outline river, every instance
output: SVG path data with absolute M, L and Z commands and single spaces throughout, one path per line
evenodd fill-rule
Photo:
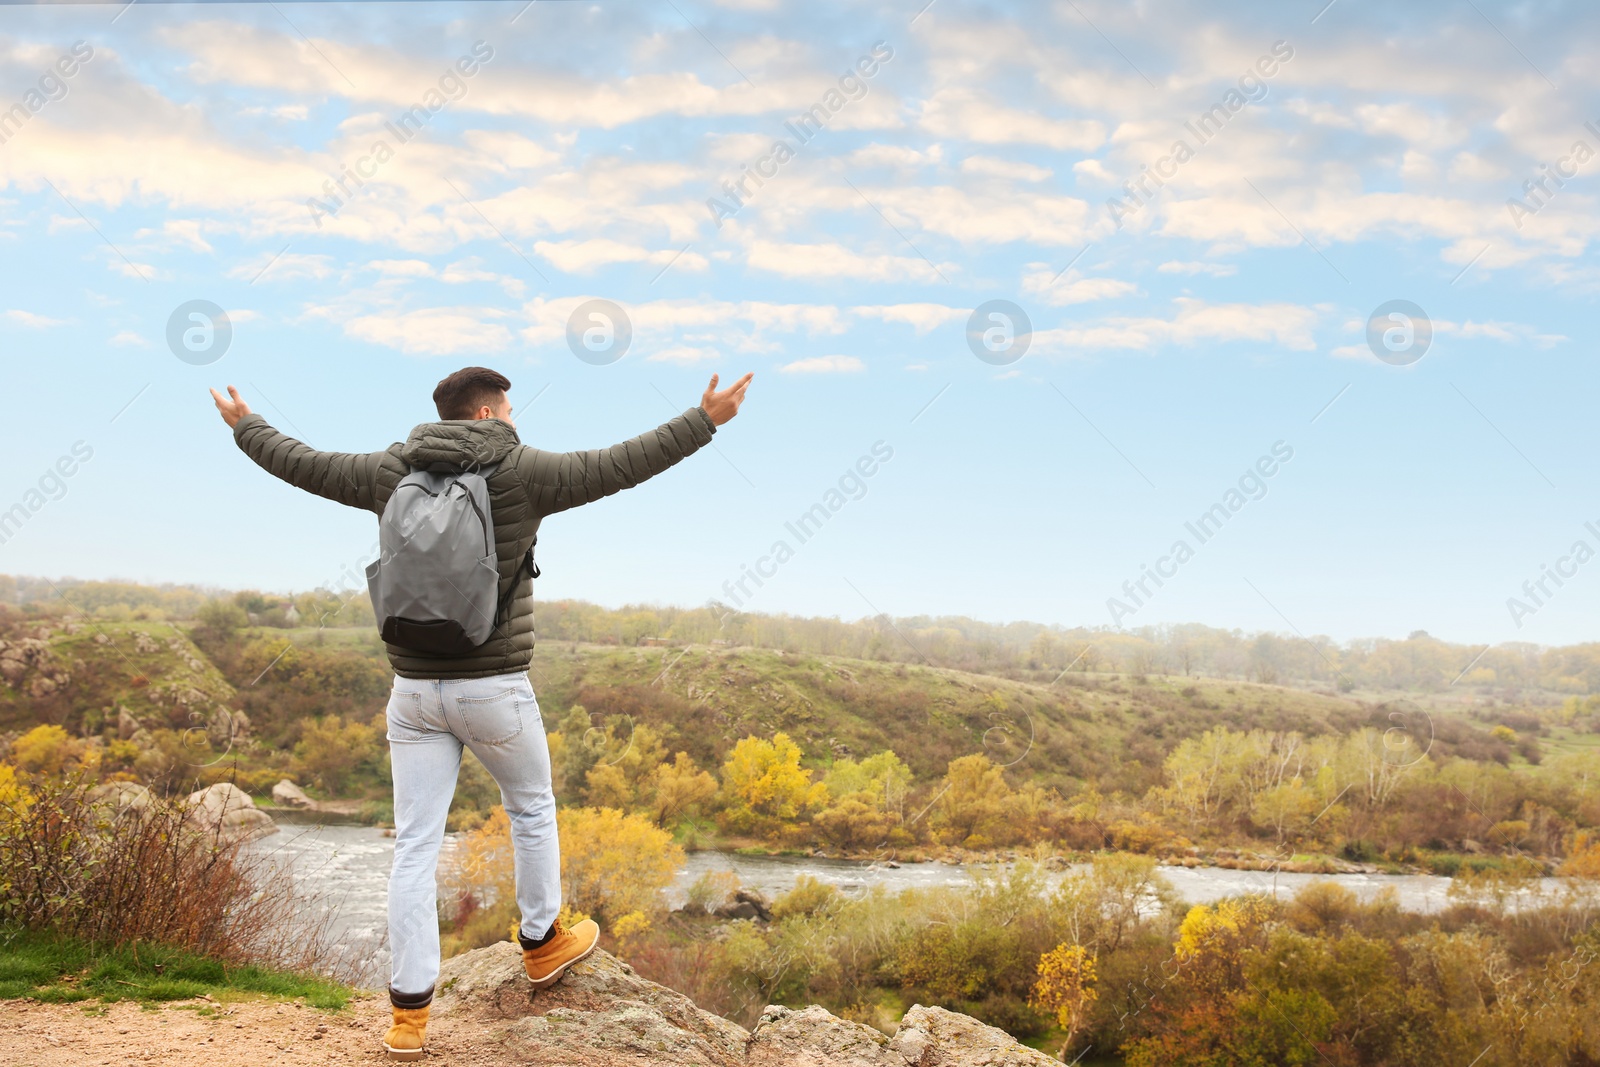
M 387 969 L 385 923 L 387 881 L 394 841 L 378 829 L 359 825 L 280 823 L 281 832 L 247 846 L 269 862 L 291 871 L 309 906 L 327 917 L 330 937 L 348 972 L 365 984 L 382 987 Z M 733 871 L 744 885 L 772 899 L 787 891 L 805 873 L 854 896 L 879 885 L 888 891 L 965 884 L 970 880 L 965 867 L 937 862 L 903 863 L 894 867 L 855 861 L 794 857 L 759 857 L 717 852 L 691 852 L 667 894 L 672 907 L 683 903 L 688 887 L 705 872 Z M 1247 893 L 1266 893 L 1287 897 L 1313 881 L 1332 881 L 1353 890 L 1361 899 L 1370 899 L 1384 889 L 1394 889 L 1401 908 L 1425 913 L 1439 910 L 1448 904 L 1449 877 L 1424 875 L 1270 873 L 1219 868 L 1162 865 L 1159 869 L 1183 901 L 1200 904 Z M 445 843 L 445 860 L 455 841 L 452 834 Z M 1544 890 L 1553 891 L 1555 879 L 1545 879 Z

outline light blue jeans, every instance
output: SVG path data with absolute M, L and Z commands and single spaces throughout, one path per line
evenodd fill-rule
M 517 898 L 524 935 L 540 938 L 557 918 L 561 901 L 559 852 L 549 751 L 536 698 L 526 673 L 475 679 L 409 679 L 396 676 L 386 712 L 394 791 L 395 851 L 388 893 L 389 939 L 392 956 L 390 991 L 396 1002 L 427 1003 L 440 968 L 436 868 L 464 745 L 469 747 L 498 783 L 511 828 Z

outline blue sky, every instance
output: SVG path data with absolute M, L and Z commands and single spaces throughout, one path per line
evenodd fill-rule
M 639 2 L 0 6 L 0 110 L 20 105 L 0 147 L 0 341 L 8 396 L 0 506 L 28 512 L 0 547 L 0 571 L 294 589 L 339 584 L 369 557 L 375 521 L 277 485 L 234 450 L 205 389 L 232 382 L 269 421 L 323 449 L 379 449 L 430 417 L 432 384 L 461 365 L 484 362 L 510 375 L 523 440 L 555 450 L 610 445 L 695 403 L 710 373 L 757 372 L 745 411 L 705 453 L 644 487 L 545 524 L 540 597 L 704 604 L 785 540 L 793 551 L 744 602 L 754 610 L 844 615 L 942 613 L 1091 625 L 1185 622 L 1351 638 L 1422 630 L 1464 642 L 1593 640 L 1600 563 L 1570 561 L 1534 604 L 1521 589 L 1583 540 L 1599 550 L 1592 356 L 1600 166 L 1600 110 L 1597 14 L 1577 4 L 1117 3 L 803 5 L 764 0 Z M 592 298 L 613 301 L 633 324 L 629 351 L 612 363 L 580 361 L 566 340 L 573 310 Z M 180 361 L 166 339 L 173 311 L 201 299 L 228 311 L 233 338 L 214 363 Z M 972 310 L 997 299 L 1023 308 L 1034 331 L 1022 359 L 989 363 L 968 346 Z M 1433 332 L 1426 354 L 1375 358 L 1366 320 L 1393 299 L 1420 306 Z M 784 531 L 880 441 L 893 453 L 804 545 Z M 1185 527 L 1218 503 L 1229 517 L 1203 544 Z M 1280 442 L 1293 455 L 1257 481 L 1246 474 Z M 810 110 L 820 129 L 802 142 L 792 124 Z M 1147 564 L 1170 574 L 1132 598 Z M 82 441 L 93 457 L 47 474 Z M 402 140 L 391 129 L 408 111 L 421 132 Z

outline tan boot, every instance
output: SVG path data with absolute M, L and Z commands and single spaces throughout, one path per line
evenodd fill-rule
M 424 1056 L 425 1033 L 429 1012 L 429 1006 L 418 1008 L 392 1007 L 393 1022 L 384 1039 L 384 1046 L 390 1058 L 400 1060 L 419 1060 Z
M 559 919 L 553 924 L 552 935 L 545 943 L 535 948 L 524 948 L 523 955 L 526 973 L 536 989 L 546 988 L 559 980 L 569 967 L 588 956 L 596 947 L 600 931 L 598 924 L 591 919 L 580 921 L 571 931 L 565 930 Z

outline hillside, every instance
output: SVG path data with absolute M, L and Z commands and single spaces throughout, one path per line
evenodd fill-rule
M 950 669 L 752 648 L 617 648 L 546 643 L 537 650 L 532 675 L 550 722 L 575 703 L 597 716 L 627 716 L 664 730 L 702 764 L 719 763 L 734 742 L 747 735 L 789 734 L 818 765 L 892 748 L 920 779 L 938 778 L 951 759 L 979 752 L 1042 784 L 1063 786 L 1089 777 L 1139 790 L 1172 745 L 1217 724 L 1319 733 L 1344 731 L 1376 714 L 1353 699 L 1256 684 L 1199 679 L 1132 679 L 1114 675 L 1070 674 L 1051 686 Z
M 628 647 L 542 640 L 530 671 L 548 729 L 554 728 L 575 704 L 625 735 L 633 722 L 659 730 L 671 751 L 685 750 L 702 766 L 717 766 L 741 737 L 788 734 L 802 747 L 807 765 L 824 769 L 836 759 L 895 750 L 919 781 L 937 779 L 953 758 L 982 752 L 1013 775 L 1069 794 L 1090 778 L 1103 790 L 1139 795 L 1157 781 L 1162 760 L 1179 742 L 1215 727 L 1339 735 L 1366 724 L 1389 729 L 1396 714 L 1420 716 L 1419 707 L 1398 694 L 1336 693 L 1229 679 L 1092 672 L 1029 672 L 1038 682 L 942 667 L 748 647 Z M 228 757 L 239 770 L 293 748 L 309 718 L 336 714 L 355 721 L 369 721 L 382 710 L 389 675 L 377 637 L 364 629 L 248 627 L 220 635 L 193 624 L 38 616 L 0 629 L 0 733 L 23 731 L 40 722 L 60 723 L 76 735 L 107 735 L 149 747 L 153 731 L 170 730 L 182 744 L 185 761 L 199 769 Z M 1493 758 L 1510 753 L 1462 705 L 1428 723 L 1437 754 Z

